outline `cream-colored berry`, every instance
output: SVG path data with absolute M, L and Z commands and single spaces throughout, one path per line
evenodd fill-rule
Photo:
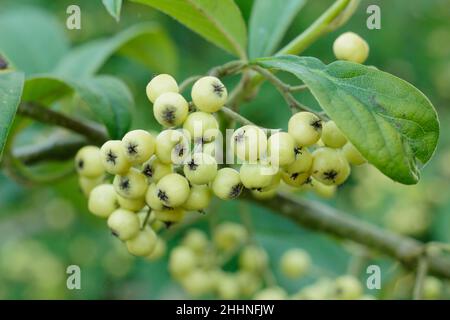
M 200 254 L 204 253 L 207 249 L 209 245 L 209 243 L 207 235 L 203 231 L 196 229 L 192 229 L 188 231 L 188 232 L 185 236 L 182 243 L 184 247 L 185 246 L 189 248 L 195 252 Z
M 186 201 L 182 206 L 185 210 L 192 211 L 198 211 L 203 210 L 209 206 L 212 196 L 210 188 L 206 185 L 193 185 L 190 189 L 189 197 Z
M 298 112 L 291 117 L 288 123 L 288 132 L 300 146 L 310 146 L 314 144 L 319 140 L 321 136 L 322 126 L 322 122 L 319 117 L 314 114 L 310 112 Z
M 351 32 L 347 32 L 342 34 L 334 41 L 333 46 L 333 51 L 337 59 L 350 61 L 358 63 L 364 63 L 368 57 L 369 53 L 369 46 L 365 40 L 355 33 Z
M 251 193 L 254 198 L 261 200 L 266 200 L 274 198 L 277 194 L 277 189 L 276 187 L 265 191 L 261 190 L 252 190 Z
M 95 146 L 85 146 L 80 149 L 77 153 L 75 157 L 75 166 L 77 171 L 79 175 L 88 178 L 97 178 L 101 176 L 105 173 L 105 170 L 102 163 L 101 157 L 101 153 L 99 148 Z
M 118 201 L 114 187 L 110 184 L 103 184 L 94 188 L 89 195 L 88 206 L 89 211 L 95 215 L 104 218 L 106 218 L 110 216 L 112 212 L 116 210 L 119 206 Z
M 185 120 L 188 114 L 189 110 L 188 103 L 181 94 L 170 92 L 161 94 L 154 103 L 153 108 L 154 117 L 162 126 L 167 127 L 175 127 L 181 125 Z
M 184 289 L 192 296 L 196 297 L 204 295 L 210 293 L 214 289 L 214 285 L 213 280 L 210 276 L 209 272 L 199 269 L 191 272 L 182 277 L 181 282 Z
M 280 267 L 282 272 L 286 277 L 294 279 L 304 276 L 309 270 L 311 266 L 311 259 L 308 253 L 301 249 L 290 249 L 283 254 L 280 261 Z
M 333 148 L 340 148 L 344 146 L 347 142 L 347 139 L 340 130 L 337 126 L 334 121 L 327 121 L 327 122 L 323 124 L 321 140 L 327 146 Z
M 298 147 L 294 150 L 297 150 L 294 162 L 284 168 L 282 172 L 282 178 L 285 183 L 291 186 L 295 187 L 299 187 L 305 183 L 310 175 L 313 158 L 311 154 L 306 147 Z
M 169 261 L 169 270 L 175 278 L 180 278 L 190 273 L 197 265 L 198 260 L 194 251 L 187 247 L 183 246 L 178 246 L 171 251 Z
M 146 190 L 145 201 L 146 203 L 151 209 L 156 210 L 163 210 L 165 206 L 158 196 L 158 190 L 155 183 L 153 183 L 148 186 L 147 192 Z
M 162 163 L 156 156 L 152 156 L 147 162 L 145 162 L 142 166 L 141 172 L 147 177 L 148 182 L 152 183 L 153 182 L 157 182 L 163 177 L 173 172 L 173 168 L 172 164 Z
M 361 284 L 359 280 L 353 276 L 349 275 L 344 275 L 336 278 L 334 286 L 334 294 L 336 299 L 345 300 L 355 300 L 360 298 L 363 293 L 363 289 Z
M 215 195 L 221 199 L 225 200 L 237 198 L 240 194 L 243 188 L 243 184 L 242 184 L 239 172 L 234 169 L 230 168 L 225 168 L 218 170 L 217 174 L 212 184 L 212 189 Z
M 123 209 L 116 209 L 109 217 L 107 223 L 113 234 L 123 241 L 129 240 L 137 235 L 140 229 L 140 225 L 138 216 L 133 212 Z
M 167 246 L 166 242 L 162 239 L 158 237 L 157 240 L 154 250 L 146 257 L 148 260 L 153 261 L 157 260 L 164 256 L 167 250 Z
M 97 186 L 103 183 L 105 179 L 105 175 L 101 175 L 101 176 L 94 178 L 89 178 L 81 176 L 78 177 L 78 179 L 79 185 L 81 190 L 85 196 L 89 196 L 90 192 Z
M 200 111 L 209 112 L 211 113 L 220 110 L 227 100 L 227 89 L 219 79 L 215 77 L 210 76 L 206 76 L 201 78 L 195 82 L 192 88 L 191 95 L 193 101 L 195 105 Z
M 103 165 L 106 171 L 111 174 L 124 174 L 130 169 L 131 165 L 126 156 L 124 150 L 121 140 L 110 140 L 103 144 L 101 148 L 101 157 Z
M 166 224 L 166 226 L 170 226 L 171 224 L 176 223 L 180 221 L 184 218 L 185 212 L 182 208 L 164 208 L 161 210 L 154 210 L 155 218 L 158 220 Z
M 159 96 L 164 93 L 169 92 L 178 93 L 179 89 L 176 80 L 171 76 L 167 74 L 159 74 L 152 79 L 146 86 L 146 93 L 149 100 L 154 103 Z
M 337 185 L 326 185 L 320 182 L 313 178 L 311 178 L 311 180 L 309 184 L 305 184 L 305 186 L 311 187 L 312 191 L 320 197 L 328 199 L 333 197 L 336 193 L 337 189 Z
M 203 153 L 195 153 L 189 158 L 184 166 L 184 173 L 187 179 L 193 184 L 199 185 L 206 184 L 212 181 L 215 177 L 217 173 L 217 163 L 215 159 L 211 156 L 207 154 Z
M 424 299 L 433 300 L 439 299 L 441 297 L 443 290 L 443 284 L 441 280 L 432 276 L 427 276 L 423 284 L 423 295 Z
M 255 295 L 253 299 L 256 300 L 285 300 L 289 297 L 288 296 L 285 290 L 279 287 L 270 287 L 260 291 Z
M 244 270 L 255 273 L 260 274 L 267 268 L 268 264 L 268 257 L 266 252 L 263 248 L 253 245 L 248 246 L 244 247 L 239 256 L 239 266 Z
M 274 168 L 269 165 L 259 163 L 255 164 L 243 163 L 240 169 L 240 178 L 242 183 L 246 188 L 251 189 L 262 189 L 269 186 L 272 183 L 274 175 L 278 172 L 274 172 Z
M 268 140 L 268 155 L 270 160 L 273 165 L 283 166 L 291 164 L 295 159 L 295 151 L 294 153 L 295 145 L 295 140 L 288 133 L 284 132 L 277 132 L 270 136 Z
M 157 137 L 156 140 L 156 154 L 160 162 L 167 164 L 173 163 L 174 164 L 179 164 L 184 163 L 190 154 L 190 142 L 187 136 L 182 131 L 178 130 L 172 130 L 171 129 L 162 131 Z
M 153 155 L 155 151 L 156 143 L 155 138 L 148 132 L 144 130 L 134 130 L 129 132 L 123 137 L 122 142 L 125 154 L 129 162 L 134 165 L 136 164 L 140 164 L 146 161 Z
M 266 154 L 267 148 L 267 136 L 265 132 L 260 128 L 256 126 L 252 125 L 246 125 L 236 130 L 233 134 L 231 138 L 231 143 L 232 149 L 234 153 L 240 160 L 249 162 L 254 163 L 259 159 L 263 158 Z
M 173 173 L 163 177 L 156 185 L 157 189 L 157 195 L 161 202 L 165 205 L 169 207 L 176 207 L 181 205 L 187 200 L 189 196 L 190 190 L 189 184 L 186 178 L 179 174 Z
M 220 299 L 231 300 L 238 299 L 240 294 L 240 283 L 239 283 L 237 278 L 234 274 L 228 273 L 223 273 L 218 279 L 216 284 L 216 288 L 218 296 Z
M 121 196 L 126 198 L 137 199 L 144 197 L 148 186 L 146 177 L 136 168 L 131 168 L 126 174 L 122 175 L 116 175 L 113 182 L 116 192 Z
M 229 252 L 244 244 L 248 239 L 248 233 L 246 229 L 241 225 L 236 223 L 230 222 L 225 222 L 218 225 L 215 229 L 213 235 L 213 242 L 217 248 L 223 251 Z
M 311 171 L 314 178 L 320 182 L 326 185 L 339 185 L 343 183 L 348 177 L 350 173 L 350 166 L 342 153 L 338 150 L 330 148 L 325 147 L 317 149 L 313 153 L 313 162 Z
M 349 163 L 356 166 L 361 165 L 367 162 L 365 158 L 362 155 L 354 146 L 354 145 L 349 142 L 347 142 L 342 149 L 342 151 L 345 157 Z
M 261 278 L 257 275 L 251 272 L 243 270 L 241 270 L 237 272 L 236 277 L 239 284 L 241 295 L 245 297 L 249 297 L 254 295 L 262 286 L 262 282 Z
M 190 138 L 195 142 L 199 141 L 204 142 L 208 142 L 212 141 L 220 134 L 218 121 L 216 119 L 212 114 L 204 112 L 199 111 L 189 114 L 183 124 L 183 129 L 190 133 Z
M 149 226 L 138 232 L 136 236 L 126 241 L 126 245 L 128 250 L 132 255 L 139 256 L 146 256 L 150 255 L 155 248 L 158 240 L 156 234 Z
M 142 209 L 145 205 L 145 198 L 143 197 L 137 198 L 135 199 L 122 197 L 121 195 L 117 194 L 117 198 L 119 206 L 124 209 L 132 211 L 137 212 Z

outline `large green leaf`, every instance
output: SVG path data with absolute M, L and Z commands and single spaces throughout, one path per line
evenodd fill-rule
M 24 75 L 20 72 L 0 72 L 0 159 L 6 142 L 6 140 L 11 127 L 21 98 L 24 80 Z
M 177 55 L 175 46 L 164 30 L 159 25 L 151 23 L 144 23 L 129 28 L 110 38 L 95 40 L 74 49 L 64 57 L 55 69 L 55 73 L 59 75 L 74 78 L 86 77 L 95 74 L 114 53 L 125 55 L 136 60 L 154 71 L 159 72 L 174 73 L 177 67 Z
M 8 61 L 18 70 L 23 71 L 29 74 L 48 72 L 53 68 L 68 50 L 68 42 L 64 34 L 65 27 L 56 21 L 54 17 L 41 10 L 24 7 L 20 9 L 2 11 L 0 15 L 0 53 L 6 56 Z
M 122 4 L 122 0 L 102 0 L 103 5 L 105 6 L 109 14 L 117 20 L 115 21 L 119 21 L 120 20 L 120 16 Z
M 293 74 L 305 82 L 321 106 L 348 138 L 370 162 L 386 175 L 396 181 L 406 184 L 413 184 L 418 182 L 420 164 L 425 164 L 431 157 L 435 150 L 439 134 L 439 124 L 437 115 L 431 103 L 423 93 L 407 82 L 388 73 L 366 66 L 350 62 L 339 61 L 326 65 L 316 58 L 292 56 L 288 55 L 255 60 L 263 67 L 283 70 Z
M 109 76 L 102 76 L 87 78 L 80 80 L 68 80 L 51 76 L 43 75 L 29 78 L 25 83 L 22 101 L 36 101 L 46 105 L 49 105 L 69 95 L 76 95 L 87 105 L 99 121 L 105 125 L 111 138 L 115 139 L 120 138 L 124 135 L 130 126 L 131 122 L 131 109 L 134 103 L 131 93 L 125 84 L 119 79 Z
M 165 13 L 199 34 L 203 37 L 221 48 L 242 58 L 246 58 L 246 48 L 247 42 L 246 27 L 240 11 L 233 0 L 222 0 L 218 1 L 204 0 L 167 0 L 163 1 L 157 0 L 131 0 L 133 1 L 148 5 Z
M 262 57 L 271 55 L 277 48 L 289 26 L 299 11 L 305 4 L 307 0 L 286 0 L 282 1 L 276 0 L 256 0 L 253 5 L 249 25 L 249 57 L 252 58 Z

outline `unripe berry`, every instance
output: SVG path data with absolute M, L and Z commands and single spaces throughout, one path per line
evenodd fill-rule
M 269 137 L 268 142 L 268 153 L 270 161 L 274 165 L 283 166 L 291 164 L 295 159 L 295 151 L 294 153 L 295 146 L 295 142 L 293 138 L 289 134 L 285 132 L 277 132 Z
M 75 157 L 75 166 L 77 171 L 79 175 L 88 178 L 96 178 L 104 175 L 105 170 L 102 163 L 100 149 L 94 146 L 85 146 L 78 151 Z
M 146 162 L 142 165 L 142 169 L 141 171 L 147 178 L 148 182 L 157 182 L 163 177 L 173 172 L 173 168 L 171 163 L 167 164 L 163 163 L 155 156 L 153 156 Z
M 239 172 L 234 169 L 230 168 L 225 168 L 218 170 L 217 174 L 212 184 L 212 189 L 215 195 L 221 199 L 225 200 L 237 198 L 240 194 L 243 188 L 243 185 L 241 181 Z
M 152 79 L 146 86 L 146 93 L 149 100 L 154 103 L 158 97 L 162 94 L 167 92 L 171 92 L 178 93 L 179 89 L 176 80 L 171 76 L 167 74 L 159 74 Z
M 194 153 L 184 166 L 184 173 L 187 179 L 193 184 L 199 185 L 206 184 L 212 181 L 215 177 L 217 173 L 217 163 L 215 159 L 211 156 L 207 154 L 201 153 Z
M 135 130 L 129 132 L 123 137 L 122 142 L 125 154 L 128 160 L 131 164 L 140 164 L 146 161 L 154 154 L 155 150 L 156 142 L 154 137 L 148 132 L 144 130 Z
M 127 210 L 135 212 L 137 212 L 142 209 L 145 205 L 145 201 L 144 197 L 142 197 L 134 199 L 122 197 L 121 195 L 117 194 L 117 199 L 120 207 Z
M 173 249 L 170 254 L 169 263 L 169 269 L 172 275 L 176 278 L 180 278 L 190 273 L 197 265 L 198 260 L 195 254 L 191 249 L 184 246 L 178 246 Z
M 335 288 L 334 292 L 336 299 L 347 300 L 352 300 L 359 299 L 363 293 L 363 289 L 361 284 L 359 280 L 353 276 L 349 275 L 339 276 L 335 281 Z
M 256 126 L 250 125 L 246 125 L 236 130 L 233 134 L 231 138 L 231 142 L 232 150 L 240 160 L 244 161 L 248 161 L 253 163 L 264 156 L 266 152 L 267 148 L 267 137 L 265 132 L 260 128 Z
M 267 268 L 268 264 L 268 257 L 266 252 L 263 248 L 252 245 L 244 247 L 239 256 L 239 265 L 241 269 L 258 274 L 260 274 Z
M 113 182 L 116 192 L 121 196 L 126 198 L 135 199 L 144 198 L 148 186 L 146 177 L 136 168 L 131 168 L 126 174 L 122 175 L 116 175 Z
M 272 167 L 268 165 L 259 163 L 255 164 L 243 163 L 240 169 L 240 176 L 242 183 L 246 188 L 251 189 L 262 189 L 269 186 L 272 182 L 273 176 L 277 173 L 274 172 Z
M 313 162 L 313 158 L 310 152 L 304 147 L 300 148 L 296 148 L 297 152 L 295 161 L 289 165 L 285 167 L 282 173 L 282 178 L 285 183 L 291 186 L 295 187 L 299 187 L 305 183 L 310 175 L 311 167 Z
M 233 300 L 238 299 L 240 294 L 240 285 L 238 281 L 237 277 L 232 274 L 229 274 L 225 273 L 220 276 L 219 277 L 216 284 L 216 288 L 219 299 Z
M 335 194 L 337 189 L 336 185 L 326 185 L 320 182 L 313 178 L 311 178 L 311 182 L 310 184 L 313 191 L 319 196 L 323 198 L 332 198 Z
M 365 158 L 362 155 L 354 146 L 354 145 L 349 142 L 347 142 L 342 149 L 342 151 L 345 157 L 350 164 L 357 166 L 357 165 L 361 165 L 367 162 Z
M 321 136 L 322 126 L 322 121 L 315 114 L 308 112 L 300 112 L 293 115 L 290 119 L 288 123 L 288 132 L 300 146 L 310 146 L 314 144 L 319 140 Z
M 146 257 L 148 260 L 153 261 L 160 259 L 161 257 L 165 255 L 167 248 L 166 242 L 162 239 L 158 237 L 156 243 L 154 250 Z
M 212 114 L 204 112 L 194 112 L 189 114 L 183 124 L 183 129 L 189 132 L 191 139 L 195 142 L 200 141 L 204 142 L 208 142 L 212 141 L 220 134 L 218 121 L 216 119 Z
M 155 119 L 163 126 L 168 127 L 173 127 L 181 125 L 185 120 L 188 114 L 189 110 L 188 103 L 181 94 L 171 92 L 167 92 L 160 95 L 156 100 L 153 106 L 153 111 Z
M 443 289 L 443 285 L 441 281 L 437 278 L 431 276 L 427 276 L 423 284 L 423 297 L 426 299 L 430 300 L 434 300 L 439 299 L 442 293 Z
M 200 254 L 205 252 L 209 245 L 209 242 L 207 236 L 203 231 L 195 229 L 192 229 L 188 231 L 183 240 L 182 244 L 187 247 L 194 251 L 196 253 Z
M 291 249 L 286 251 L 281 258 L 280 265 L 282 273 L 287 277 L 293 279 L 298 278 L 306 274 L 311 266 L 311 259 L 309 255 L 306 251 L 299 249 Z
M 156 140 L 156 154 L 160 162 L 167 164 L 173 163 L 174 164 L 182 164 L 189 155 L 189 139 L 181 132 L 177 130 L 169 130 L 171 129 L 162 131 L 157 137 Z
M 190 191 L 189 184 L 186 178 L 176 173 L 172 173 L 163 177 L 156 185 L 157 189 L 157 195 L 161 202 L 165 205 L 169 207 L 176 207 L 181 205 L 188 199 Z
M 199 269 L 201 270 L 194 270 L 182 277 L 181 282 L 184 289 L 192 296 L 196 297 L 210 293 L 213 289 L 214 284 L 210 276 L 209 272 Z
M 107 223 L 113 234 L 123 241 L 129 240 L 137 235 L 140 229 L 139 219 L 137 215 L 133 212 L 123 209 L 116 209 L 109 217 Z
M 150 255 L 155 248 L 158 240 L 156 234 L 149 226 L 138 232 L 138 234 L 126 242 L 127 249 L 132 255 L 139 256 L 146 256 Z
M 97 186 L 103 183 L 105 178 L 102 174 L 101 176 L 94 178 L 88 178 L 81 176 L 78 177 L 78 179 L 79 185 L 81 190 L 85 196 L 89 196 L 90 192 Z
M 314 178 L 320 182 L 326 185 L 339 185 L 343 183 L 348 177 L 350 173 L 350 167 L 347 161 L 340 151 L 335 149 L 325 147 L 315 150 L 313 153 L 313 162 L 311 171 Z
M 253 299 L 256 300 L 285 300 L 289 297 L 288 296 L 284 289 L 283 289 L 279 287 L 270 287 L 260 291 L 255 295 Z
M 358 35 L 352 32 L 347 32 L 342 34 L 334 41 L 333 46 L 333 51 L 337 59 L 342 60 L 346 60 L 358 63 L 364 63 L 369 55 L 369 47 L 366 41 Z
M 116 194 L 114 187 L 110 184 L 103 184 L 94 188 L 89 195 L 88 206 L 89 211 L 95 215 L 100 217 L 105 218 L 109 217 L 113 211 L 115 211 L 118 207 L 118 202 Z
M 206 185 L 193 185 L 190 189 L 189 197 L 186 201 L 182 206 L 185 210 L 194 211 L 199 211 L 204 209 L 208 207 L 211 200 L 211 192 L 210 188 Z
M 159 199 L 158 194 L 158 190 L 155 183 L 153 183 L 148 186 L 147 192 L 146 190 L 145 201 L 146 203 L 151 209 L 156 210 L 163 210 L 164 208 L 164 203 Z
M 164 223 L 167 227 L 182 220 L 184 218 L 185 212 L 182 208 L 164 208 L 161 210 L 154 210 L 155 218 L 158 220 Z
M 193 101 L 195 105 L 199 110 L 212 113 L 218 111 L 226 103 L 227 99 L 227 89 L 219 79 L 215 77 L 210 76 L 206 76 L 201 78 L 195 82 L 192 88 L 191 95 Z
M 339 148 L 343 147 L 346 143 L 347 139 L 339 129 L 336 125 L 334 121 L 329 121 L 324 124 L 323 123 L 322 134 L 321 139 L 326 146 L 333 148 Z
M 277 193 L 277 189 L 276 187 L 265 191 L 256 190 L 252 190 L 251 193 L 254 198 L 261 200 L 267 200 L 275 197 Z
M 218 225 L 215 229 L 213 235 L 213 242 L 217 248 L 223 251 L 229 252 L 233 250 L 246 242 L 248 238 L 248 234 L 246 229 L 242 225 L 235 223 L 229 222 L 225 222 Z
M 101 157 L 103 165 L 106 171 L 111 174 L 125 174 L 129 169 L 131 165 L 126 157 L 122 143 L 120 140 L 110 140 L 103 144 L 101 148 Z
M 238 271 L 236 275 L 239 285 L 241 294 L 245 297 L 248 297 L 253 295 L 262 287 L 262 283 L 261 278 L 254 274 L 254 273 L 243 270 L 242 271 Z

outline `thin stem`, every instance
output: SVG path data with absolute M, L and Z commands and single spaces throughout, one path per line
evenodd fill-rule
M 418 263 L 416 275 L 416 279 L 414 288 L 413 297 L 414 300 L 421 300 L 422 298 L 423 288 L 427 273 L 428 269 L 428 262 L 426 257 L 426 253 L 425 251 L 424 255 L 419 258 Z
M 144 230 L 149 220 L 151 213 L 152 209 L 150 207 L 147 212 L 143 222 L 140 229 L 143 230 Z
M 221 109 L 222 112 L 230 118 L 243 125 L 255 125 L 254 123 L 249 120 L 238 113 L 234 111 L 227 107 L 223 106 Z
M 192 76 L 185 79 L 179 86 L 179 91 L 180 93 L 185 91 L 187 88 L 188 87 L 202 77 L 203 76 L 197 75 L 196 76 Z
M 208 75 L 213 76 L 220 78 L 229 75 L 236 73 L 246 66 L 245 62 L 241 60 L 235 60 L 213 68 L 208 71 Z

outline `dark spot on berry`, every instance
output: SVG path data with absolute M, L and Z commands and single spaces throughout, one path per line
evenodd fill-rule
M 175 153 L 179 156 L 177 157 L 183 157 L 183 156 L 185 152 L 185 146 L 184 148 L 183 144 L 179 143 L 180 144 L 175 145 L 174 149 Z
M 130 155 L 134 155 L 137 154 L 138 151 L 137 150 L 138 145 L 131 142 L 128 145 L 127 150 Z
M 77 164 L 77 165 L 79 169 L 83 169 L 84 165 L 84 161 L 81 159 L 80 159 Z
M 113 236 L 118 237 L 119 237 L 119 235 L 116 231 L 112 230 L 111 233 Z
M 174 222 L 170 221 L 164 221 L 164 224 L 167 229 L 169 229 L 173 224 L 174 226 Z
M 221 84 L 217 82 L 214 83 L 212 83 L 213 91 L 213 92 L 220 97 L 222 97 L 223 93 L 225 89 L 224 85 Z
M 152 178 L 153 174 L 153 170 L 151 166 L 149 165 L 145 165 L 142 171 L 142 172 L 146 177 L 151 178 Z
M 192 101 L 188 103 L 188 112 L 190 113 L 196 111 L 196 107 Z
M 166 106 L 162 113 L 162 117 L 165 122 L 170 125 L 173 125 L 175 121 L 175 113 L 176 109 L 172 106 Z
M 174 208 L 173 207 L 169 207 L 169 206 L 164 205 L 161 207 L 165 210 L 174 210 Z
M 202 209 L 197 211 L 199 212 L 197 213 L 203 214 L 201 215 L 206 215 L 206 211 Z
M 318 119 L 320 120 L 313 120 L 315 121 L 311 122 L 311 126 L 316 130 L 321 130 L 322 128 L 322 120 Z
M 298 178 L 299 174 L 297 171 L 296 173 L 292 173 L 290 176 L 290 179 L 295 180 Z
M 310 177 L 308 177 L 302 185 L 311 185 L 312 187 L 312 178 Z
M 234 198 L 238 197 L 241 193 L 243 188 L 243 184 L 241 183 L 235 184 L 237 185 L 232 186 L 231 190 L 229 194 L 229 198 L 233 199 Z
M 338 173 L 338 172 L 332 169 L 332 170 L 327 171 L 323 173 L 323 175 L 325 179 L 326 180 L 330 180 L 334 182 L 335 182 L 335 178 L 337 177 Z
M 244 140 L 245 134 L 245 130 L 243 130 L 237 134 L 234 138 L 234 140 L 236 143 L 240 143 Z
M 189 163 L 187 164 L 189 169 L 189 170 L 194 171 L 198 168 L 198 164 L 195 163 L 194 159 L 191 159 Z
M 262 188 L 260 187 L 252 189 L 259 192 L 262 192 Z
M 124 190 L 128 190 L 130 187 L 130 182 L 128 178 L 122 178 L 119 185 L 120 189 Z
M 111 162 L 112 163 L 115 165 L 116 165 L 117 154 L 116 156 L 112 151 L 113 150 L 109 150 L 107 154 L 107 162 Z
M 294 151 L 295 156 L 302 155 L 303 153 L 303 147 L 296 147 L 295 146 Z
M 167 192 L 165 192 L 162 190 L 158 190 L 158 192 L 157 197 L 162 201 L 166 202 L 168 201 L 168 197 L 166 193 Z

